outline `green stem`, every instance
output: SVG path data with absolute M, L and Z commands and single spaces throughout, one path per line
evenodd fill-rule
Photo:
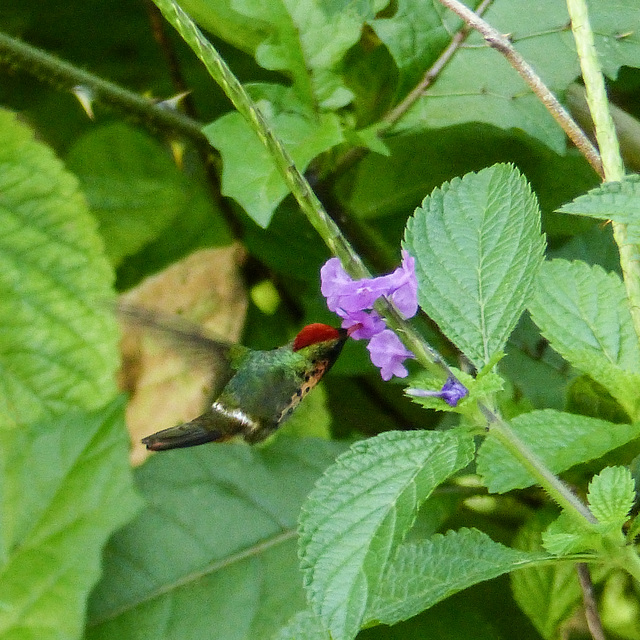
M 286 150 L 270 129 L 263 116 L 253 103 L 244 89 L 215 49 L 204 37 L 188 16 L 171 0 L 153 0 L 168 20 L 172 24 L 201 60 L 236 108 L 248 121 L 267 148 L 302 210 L 332 252 L 339 257 L 346 271 L 355 279 L 371 276 L 358 255 L 328 215 L 303 176 L 297 169 Z M 557 502 L 582 522 L 593 522 L 593 517 L 585 505 L 555 476 L 540 461 L 516 436 L 507 424 L 487 407 L 479 405 L 482 412 L 506 448 L 516 456 L 535 478 Z M 388 300 L 380 299 L 376 304 L 376 308 L 384 317 L 389 327 L 393 329 L 423 367 L 451 377 L 452 372 L 442 357 L 429 346 Z
M 0 32 L 0 64 L 21 69 L 41 80 L 57 88 L 72 92 L 77 86 L 85 89 L 93 100 L 117 109 L 131 117 L 135 117 L 154 128 L 183 135 L 201 145 L 207 142 L 199 123 L 175 111 L 164 108 L 150 100 L 70 64 L 50 54 Z
M 606 181 L 621 181 L 624 176 L 624 168 L 614 123 L 609 107 L 603 75 L 598 59 L 588 15 L 586 0 L 567 0 L 567 5 L 571 20 L 572 29 L 581 66 L 587 99 L 595 129 L 596 137 L 601 154 Z M 636 335 L 640 338 L 640 246 L 629 242 L 626 225 L 613 222 L 614 237 L 619 249 L 621 266 Z
M 511 453 L 536 480 L 539 485 L 581 526 L 595 524 L 597 521 L 586 505 L 580 500 L 562 480 L 552 473 L 527 445 L 519 439 L 508 423 L 499 416 L 484 407 L 479 406 L 490 425 L 492 435 Z

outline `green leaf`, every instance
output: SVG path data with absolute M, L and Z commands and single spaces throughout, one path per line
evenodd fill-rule
M 511 421 L 511 426 L 517 435 L 543 462 L 553 473 L 559 473 L 577 464 L 597 458 L 614 449 L 640 436 L 640 423 L 628 424 L 615 424 L 602 420 L 551 410 L 541 410 L 519 415 Z M 503 493 L 516 488 L 525 488 L 535 483 L 534 479 L 524 468 L 489 432 L 478 453 L 478 471 L 483 477 L 491 492 Z
M 633 419 L 637 416 L 640 397 L 640 349 L 633 327 L 624 287 L 619 277 L 613 273 L 607 273 L 598 265 L 590 266 L 582 262 L 568 262 L 564 260 L 554 260 L 543 264 L 539 274 L 536 292 L 529 308 L 534 321 L 555 350 L 574 366 L 589 375 L 608 390 Z
M 417 544 L 407 544 L 400 546 L 397 554 L 384 573 L 378 592 L 367 610 L 366 621 L 378 621 L 390 625 L 413 616 L 455 593 L 475 584 L 545 560 L 549 557 L 542 553 L 532 553 L 516 550 L 497 543 L 480 531 L 473 529 L 463 529 L 436 536 Z
M 535 197 L 519 171 L 510 165 L 496 165 L 476 173 L 472 173 L 445 183 L 426 198 L 407 223 L 404 247 L 415 257 L 419 304 L 422 308 L 477 367 L 482 368 L 498 351 L 502 351 L 509 336 L 529 300 L 533 281 L 543 257 L 544 239 L 540 232 L 540 215 Z
M 562 512 L 549 526 L 542 534 L 542 539 L 544 547 L 549 553 L 560 556 L 574 553 L 597 550 L 601 545 L 601 535 L 593 530 L 583 527 L 578 526 L 573 518 L 569 516 L 566 512 Z
M 320 619 L 309 609 L 298 613 L 270 639 L 273 640 L 331 640 L 331 636 L 324 628 Z
M 610 220 L 627 225 L 629 243 L 640 243 L 640 176 L 636 175 L 625 176 L 622 182 L 606 182 L 593 189 L 569 203 L 562 206 L 558 211 L 564 213 L 586 216 L 604 220 Z
M 625 522 L 635 501 L 635 484 L 631 473 L 626 467 L 616 466 L 605 468 L 591 480 L 587 497 L 590 509 L 601 525 L 612 529 L 620 529 Z
M 564 153 L 566 146 L 565 136 L 546 109 L 502 55 L 488 46 L 475 31 L 444 68 L 430 87 L 397 124 L 394 132 L 440 128 L 472 121 L 490 124 L 503 129 L 521 129 L 558 152 Z M 561 92 L 581 74 L 570 29 L 566 5 L 552 0 L 538 0 L 535 5 L 525 0 L 496 0 L 482 17 L 502 33 L 509 34 L 514 46 L 533 67 L 547 85 L 555 92 Z M 640 66 L 640 46 L 637 35 L 640 30 L 640 17 L 635 0 L 620 0 L 613 12 L 608 0 L 595 0 L 589 3 L 590 18 L 600 59 L 607 74 L 614 78 L 622 65 Z
M 163 232 L 178 214 L 185 210 L 188 200 L 188 185 L 165 148 L 153 139 L 123 124 L 112 124 L 92 129 L 73 146 L 67 159 L 67 163 L 80 179 L 83 190 L 91 207 L 99 222 L 107 253 L 113 264 L 117 266 L 125 256 L 132 255 Z
M 86 600 L 101 571 L 102 548 L 110 534 L 134 515 L 138 502 L 133 492 L 122 400 L 118 400 L 107 409 L 92 414 L 76 411 L 52 421 L 39 423 L 25 428 L 0 431 L 2 500 L 1 504 L 0 559 L 0 633 L 3 638 L 37 638 L 43 640 L 82 637 Z
M 6 111 L 0 111 L 0 246 L 0 380 L 0 418 L 25 425 L 52 413 L 62 413 L 74 407 L 90 410 L 103 405 L 114 397 L 118 338 L 115 317 L 108 305 L 113 277 L 95 224 L 78 189 L 77 180 L 67 172 L 46 146 L 34 140 L 31 132 Z
M 223 158 L 222 193 L 238 202 L 255 222 L 264 228 L 268 226 L 275 209 L 288 193 L 288 188 L 264 145 L 239 113 L 232 112 L 204 127 L 203 131 L 213 146 L 219 150 Z M 309 164 L 316 156 L 341 142 L 343 138 L 339 119 L 335 114 L 327 113 L 314 114 L 297 99 L 291 89 L 276 85 L 265 85 L 249 87 L 253 98 L 276 136 L 280 138 L 300 171 L 304 172 Z
M 582 600 L 582 593 L 578 580 L 574 563 L 559 562 L 531 566 L 510 574 L 512 590 L 515 599 L 544 639 L 551 640 L 558 637 L 556 631 L 562 622 L 569 618 Z M 552 514 L 547 511 L 537 512 L 520 530 L 514 540 L 514 546 L 524 551 L 535 552 L 542 550 L 541 532 L 548 526 Z
M 308 600 L 335 638 L 353 638 L 360 628 L 368 606 L 379 587 L 382 576 L 393 556 L 395 547 L 399 544 L 413 523 L 418 507 L 441 482 L 471 461 L 475 444 L 470 436 L 451 432 L 389 432 L 355 444 L 330 467 L 307 499 L 300 517 L 300 557 Z
M 296 551 L 296 519 L 302 502 L 318 476 L 344 446 L 319 440 L 278 438 L 272 445 L 261 449 L 240 445 L 202 447 L 155 456 L 136 472 L 136 480 L 148 504 L 137 518 L 113 537 L 106 551 L 105 572 L 90 601 L 90 616 L 87 637 L 92 640 L 122 637 L 132 640 L 157 640 L 173 636 L 230 640 L 267 638 L 305 606 Z
M 426 4 L 420 0 L 398 0 L 394 14 L 390 17 L 383 15 L 370 22 L 371 27 L 390 52 L 400 73 L 398 93 L 402 97 L 409 89 L 413 88 L 451 40 L 451 34 L 460 29 L 461 21 L 453 12 L 447 11 L 436 3 Z

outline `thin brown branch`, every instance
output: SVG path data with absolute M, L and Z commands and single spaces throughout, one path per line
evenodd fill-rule
M 600 156 L 598 152 L 580 128 L 535 71 L 513 46 L 509 39 L 494 28 L 458 0 L 438 0 L 445 6 L 456 13 L 472 28 L 478 31 L 484 38 L 488 45 L 501 52 L 545 106 L 552 116 L 599 175 L 604 178 L 604 173 Z
M 586 563 L 577 563 L 576 569 L 583 596 L 583 601 L 586 619 L 589 630 L 594 640 L 606 640 L 599 614 L 593 590 L 593 585 L 589 568 Z

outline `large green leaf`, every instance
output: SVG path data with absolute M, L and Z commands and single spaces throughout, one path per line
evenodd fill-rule
M 129 640 L 181 638 L 230 640 L 267 638 L 305 605 L 296 553 L 296 520 L 301 504 L 318 476 L 344 446 L 319 440 L 297 440 L 279 437 L 273 445 L 259 450 L 243 445 L 209 446 L 157 455 L 136 472 L 138 485 L 148 504 L 139 517 L 117 534 L 107 547 L 105 572 L 91 599 L 88 637 L 92 640 L 125 637 Z
M 60 413 L 75 407 L 89 410 L 101 406 L 113 397 L 115 390 L 114 376 L 117 366 L 117 333 L 115 319 L 108 305 L 113 277 L 94 219 L 90 216 L 75 179 L 45 145 L 34 140 L 31 132 L 7 112 L 0 111 L 0 257 L 0 418 L 24 425 L 51 412 Z
M 113 264 L 118 265 L 125 256 L 133 254 L 146 244 L 155 239 L 164 231 L 176 216 L 184 210 L 188 202 L 188 182 L 180 172 L 165 148 L 154 140 L 122 124 L 113 124 L 92 130 L 77 142 L 71 150 L 67 159 L 68 166 L 79 176 L 85 194 L 93 212 L 99 220 L 101 233 L 104 239 L 107 253 Z
M 628 424 L 616 424 L 593 418 L 551 410 L 540 410 L 519 415 L 511 421 L 511 426 L 517 435 L 544 463 L 553 473 L 559 473 L 577 464 L 597 458 L 614 449 L 640 436 L 640 423 Z M 501 493 L 517 488 L 523 488 L 534 484 L 535 480 L 515 458 L 489 433 L 478 454 L 478 471 L 483 477 L 490 491 Z
M 420 130 L 426 128 L 438 128 L 471 121 L 487 123 L 504 129 L 519 128 L 561 153 L 565 150 L 565 136 L 548 112 L 502 55 L 488 46 L 479 34 L 473 33 L 467 40 L 467 46 L 460 48 L 438 76 L 433 84 L 397 124 L 396 131 Z M 516 48 L 555 92 L 562 91 L 579 75 L 580 71 L 565 4 L 554 0 L 542 0 L 532 3 L 527 0 L 496 0 L 484 15 L 485 19 L 502 33 L 508 33 Z M 640 9 L 635 0 L 621 0 L 614 5 L 606 0 L 593 0 L 589 5 L 592 27 L 596 36 L 596 44 L 603 68 L 609 76 L 615 77 L 621 65 L 640 66 Z
M 395 550 L 413 523 L 418 507 L 441 482 L 470 462 L 474 449 L 473 441 L 469 436 L 450 432 L 389 432 L 355 444 L 328 469 L 306 501 L 300 519 L 300 556 L 308 598 L 313 609 L 335 638 L 354 638 L 364 620 L 368 606 L 378 590 L 383 575 L 392 559 Z
M 0 571 L 0 634 L 4 638 L 50 640 L 81 638 L 87 595 L 100 576 L 102 548 L 110 534 L 125 523 L 135 512 L 138 502 L 133 492 L 128 456 L 128 441 L 123 416 L 123 402 L 119 400 L 109 408 L 92 414 L 76 411 L 52 421 L 37 423 L 28 427 L 0 431 L 1 488 Z
M 508 165 L 497 165 L 446 183 L 426 198 L 407 223 L 405 246 L 416 260 L 419 305 L 478 368 L 484 366 L 497 352 L 501 351 L 532 294 L 532 284 L 543 257 L 544 239 L 540 232 L 540 220 L 537 202 L 526 181 L 516 169 Z
M 480 531 L 472 529 L 464 529 L 459 531 L 451 531 L 444 535 L 437 535 L 420 543 L 402 545 L 385 572 L 378 592 L 367 610 L 366 620 L 392 624 L 411 617 L 453 594 L 479 582 L 491 579 L 503 574 L 548 560 L 548 554 L 519 551 L 497 543 Z
M 289 190 L 266 148 L 248 124 L 239 113 L 233 112 L 225 115 L 202 129 L 208 139 L 221 153 L 224 163 L 222 182 L 222 192 L 239 202 L 252 219 L 262 227 L 267 227 L 276 207 L 285 197 Z M 278 85 L 255 85 L 252 92 L 254 100 L 274 132 L 282 141 L 300 171 L 304 171 L 314 157 L 343 141 L 339 120 L 334 113 L 314 114 L 299 101 L 292 90 Z
M 640 400 L 640 350 L 633 326 L 623 283 L 616 273 L 606 273 L 599 265 L 591 266 L 579 261 L 553 260 L 544 264 L 539 273 L 536 292 L 529 308 L 533 319 L 555 350 L 574 366 L 590 376 L 607 389 L 633 419 L 638 417 L 638 404 Z

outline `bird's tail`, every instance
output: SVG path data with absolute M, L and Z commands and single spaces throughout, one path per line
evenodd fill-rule
M 212 419 L 211 412 L 209 411 L 189 422 L 185 423 L 152 434 L 142 439 L 142 443 L 146 445 L 147 449 L 154 451 L 160 451 L 177 448 L 191 447 L 209 442 L 227 440 L 231 435 L 215 428 L 212 424 Z

